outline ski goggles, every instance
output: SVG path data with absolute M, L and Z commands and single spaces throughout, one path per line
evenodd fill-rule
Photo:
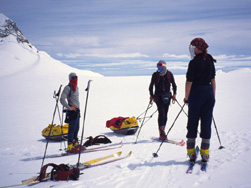
M 161 68 L 165 65 L 163 63 L 159 62 L 158 64 L 157 62 L 157 67 Z

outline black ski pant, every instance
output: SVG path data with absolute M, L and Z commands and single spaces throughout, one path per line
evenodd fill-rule
M 72 120 L 69 122 L 68 135 L 68 144 L 71 144 L 73 140 L 76 140 L 77 142 L 78 138 L 79 124 L 80 115 L 78 112 L 77 118 Z
M 168 118 L 168 112 L 170 103 L 170 99 L 169 102 L 166 104 L 164 104 L 160 98 L 156 103 L 158 111 L 158 124 L 159 128 L 161 126 L 166 126 L 166 125 Z
M 187 133 L 186 137 L 189 138 L 195 138 L 197 137 L 197 133 L 199 121 L 200 119 L 201 123 L 200 137 L 206 139 L 210 139 L 211 137 L 211 127 L 213 110 L 215 102 L 215 97 L 213 91 L 212 85 L 197 86 L 195 85 L 193 86 L 192 86 L 188 101 L 188 118 L 187 129 Z

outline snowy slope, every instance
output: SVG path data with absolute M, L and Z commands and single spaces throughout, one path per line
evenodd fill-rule
M 250 172 L 251 138 L 250 123 L 251 69 L 244 69 L 226 73 L 218 71 L 216 79 L 217 85 L 216 103 L 214 115 L 222 144 L 226 149 L 218 150 L 220 144 L 212 124 L 211 156 L 207 173 L 201 173 L 197 164 L 192 175 L 185 174 L 187 166 L 186 148 L 170 144 L 163 144 L 159 152 L 159 158 L 153 158 L 152 153 L 158 149 L 160 143 L 151 141 L 151 137 L 158 135 L 156 114 L 144 125 L 139 136 L 138 143 L 134 144 L 137 135 L 127 136 L 118 136 L 105 127 L 106 120 L 119 116 L 139 116 L 146 108 L 149 101 L 148 88 L 151 76 L 139 77 L 104 77 L 96 73 L 74 69 L 55 60 L 44 52 L 38 52 L 34 47 L 30 48 L 27 44 L 18 43 L 11 36 L 0 42 L 0 84 L 1 90 L 0 95 L 1 103 L 0 130 L 1 134 L 0 141 L 0 186 L 15 184 L 22 180 L 36 175 L 40 169 L 42 160 L 28 160 L 33 157 L 43 156 L 46 143 L 41 134 L 42 129 L 51 123 L 55 104 L 53 93 L 61 84 L 65 86 L 68 81 L 68 74 L 73 71 L 77 72 L 79 79 L 81 109 L 83 114 L 85 104 L 86 94 L 85 90 L 88 80 L 92 80 L 90 89 L 88 105 L 84 130 L 84 137 L 105 134 L 115 143 L 121 140 L 125 143 L 121 149 L 84 154 L 80 157 L 82 162 L 87 160 L 122 150 L 124 155 L 133 150 L 133 155 L 127 159 L 106 165 L 84 170 L 78 181 L 52 182 L 41 183 L 32 187 L 43 187 L 55 185 L 55 187 L 91 187 L 95 188 L 104 187 L 118 188 L 133 187 L 158 187 L 162 188 L 177 187 L 242 187 L 251 187 Z M 169 139 L 178 140 L 185 139 L 187 116 L 182 112 L 169 135 Z M 181 104 L 184 95 L 185 75 L 174 76 L 178 87 L 178 100 Z M 58 164 L 63 163 L 75 164 L 78 156 L 68 156 L 55 159 L 45 159 L 45 163 L 53 162 Z M 170 128 L 181 107 L 174 103 L 170 108 L 168 124 L 166 130 Z M 59 149 L 64 148 L 65 143 L 50 142 L 47 150 L 48 154 L 60 153 Z M 147 114 L 151 115 L 157 108 L 154 104 Z M 56 114 L 55 123 L 59 124 L 59 118 Z M 81 128 L 84 122 L 81 118 Z M 82 127 L 78 135 L 81 135 Z M 201 140 L 197 138 L 198 144 Z

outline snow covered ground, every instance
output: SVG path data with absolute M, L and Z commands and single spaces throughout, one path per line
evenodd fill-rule
M 145 111 L 149 101 L 148 88 L 151 76 L 135 77 L 104 77 L 96 73 L 74 69 L 53 59 L 44 52 L 38 52 L 34 47 L 30 48 L 27 44 L 18 44 L 13 36 L 0 42 L 0 85 L 1 89 L 0 96 L 1 101 L 0 130 L 0 186 L 15 184 L 35 175 L 39 172 L 43 160 L 27 160 L 32 157 L 43 156 L 46 143 L 40 132 L 52 121 L 52 116 L 56 102 L 53 96 L 54 91 L 58 89 L 61 84 L 65 86 L 68 82 L 68 74 L 73 71 L 77 73 L 79 77 L 80 98 L 82 114 L 84 110 L 86 95 L 85 90 L 88 80 L 92 80 L 90 88 L 89 98 L 84 130 L 84 137 L 95 136 L 102 134 L 106 135 L 114 142 L 123 141 L 124 145 L 119 149 L 84 154 L 80 157 L 82 162 L 119 151 L 123 151 L 122 156 L 132 151 L 132 156 L 124 160 L 101 166 L 84 170 L 78 181 L 65 181 L 59 182 L 51 181 L 39 184 L 32 187 L 74 187 L 78 188 L 85 187 L 92 188 L 107 187 L 111 188 L 152 187 L 166 188 L 199 187 L 207 188 L 216 187 L 226 188 L 231 187 L 244 188 L 251 187 L 250 173 L 251 174 L 250 162 L 251 150 L 250 110 L 251 102 L 251 69 L 243 69 L 225 73 L 218 70 L 216 78 L 217 86 L 216 103 L 214 116 L 222 144 L 226 149 L 219 150 L 219 140 L 212 124 L 211 156 L 207 173 L 202 173 L 196 164 L 192 175 L 186 174 L 187 164 L 186 148 L 166 143 L 162 145 L 157 158 L 153 158 L 152 153 L 158 149 L 160 143 L 151 141 L 151 136 L 158 136 L 157 121 L 157 113 L 143 126 L 138 139 L 138 143 L 134 144 L 137 135 L 127 136 L 115 135 L 111 130 L 105 127 L 106 121 L 116 116 L 138 116 Z M 167 138 L 179 141 L 185 140 L 187 116 L 182 112 Z M 62 158 L 45 159 L 45 164 L 52 162 L 57 164 L 64 163 L 76 164 L 78 156 L 67 156 Z M 178 88 L 178 101 L 183 105 L 185 76 L 179 75 L 175 77 Z M 176 104 L 171 104 L 168 123 L 166 130 L 171 126 L 181 108 Z M 65 143 L 49 142 L 47 154 L 53 154 L 60 153 L 59 149 L 64 148 Z M 148 112 L 150 116 L 156 109 L 155 104 Z M 81 118 L 79 137 L 81 135 L 83 123 Z M 56 114 L 55 123 L 60 124 L 58 114 Z M 200 144 L 200 137 L 196 142 Z

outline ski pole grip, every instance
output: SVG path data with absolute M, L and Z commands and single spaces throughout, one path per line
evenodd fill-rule
M 57 94 L 55 95 L 58 96 L 59 96 L 61 92 L 62 85 L 61 84 Z
M 93 80 L 89 80 L 87 86 L 88 87 L 84 90 L 87 91 L 88 91 L 90 86 L 90 82 Z

